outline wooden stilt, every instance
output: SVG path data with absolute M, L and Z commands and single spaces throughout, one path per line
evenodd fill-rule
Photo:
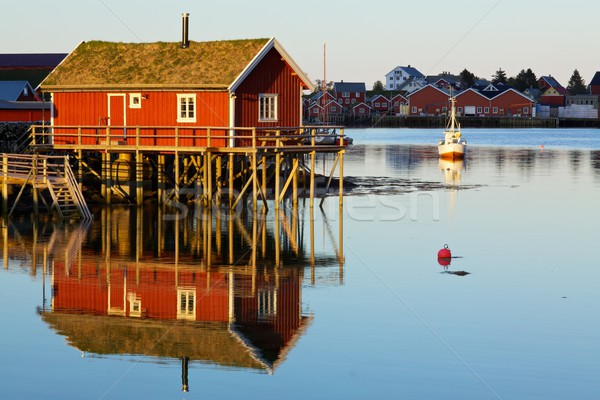
M 228 199 L 229 209 L 231 209 L 233 205 L 234 197 L 233 199 L 234 193 L 234 157 L 233 153 L 230 153 L 229 156 L 229 180 L 228 178 L 229 184 L 229 188 Z
M 280 188 L 280 176 L 281 158 L 281 154 L 278 152 L 275 157 L 275 200 L 275 207 L 276 213 L 279 208 Z
M 139 208 L 143 205 L 144 194 L 143 191 L 143 154 L 139 152 L 136 152 L 136 203 Z
M 165 170 L 165 155 L 160 154 L 157 158 L 157 189 L 158 203 L 161 207 L 165 202 L 165 188 L 166 190 L 165 183 L 166 182 L 165 175 L 166 171 Z
M 2 213 L 3 217 L 6 217 L 8 213 L 8 158 L 7 154 L 3 154 L 2 161 L 3 180 L 2 189 Z

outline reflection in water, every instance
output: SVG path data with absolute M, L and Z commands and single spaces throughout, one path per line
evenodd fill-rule
M 303 214 L 296 209 L 269 218 L 203 213 L 189 215 L 181 219 L 162 215 L 155 210 L 136 211 L 128 208 L 102 209 L 92 225 L 54 227 L 50 225 L 29 227 L 26 221 L 11 222 L 3 230 L 4 266 L 8 269 L 8 257 L 21 259 L 23 267 L 29 267 L 32 274 L 43 272 L 43 301 L 39 311 L 43 320 L 58 333 L 66 337 L 70 345 L 89 355 L 129 354 L 180 360 L 182 367 L 182 390 L 188 391 L 187 374 L 188 362 L 199 362 L 272 373 L 314 318 L 302 306 L 302 285 L 343 284 L 343 260 L 342 245 L 331 250 L 330 254 L 315 254 L 314 218 L 300 218 Z M 323 218 L 323 230 L 335 244 L 334 230 Z M 341 242 L 343 225 L 340 217 L 337 240 Z M 51 276 L 51 283 L 46 282 L 46 275 Z

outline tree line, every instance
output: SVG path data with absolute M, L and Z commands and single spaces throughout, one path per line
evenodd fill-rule
M 507 84 L 522 92 L 529 88 L 537 88 L 538 84 L 536 75 L 531 68 L 521 70 L 516 76 L 508 77 L 505 71 L 500 67 L 492 77 L 491 83 L 496 84 Z M 576 68 L 573 72 L 566 88 L 570 95 L 587 94 L 588 90 L 584 80 Z M 465 68 L 459 75 L 461 82 L 461 88 L 468 88 L 474 86 L 480 78 Z M 383 82 L 379 80 L 374 83 L 372 90 L 375 93 L 382 93 L 386 91 Z M 315 82 L 315 92 L 319 92 L 323 90 L 324 81 L 317 79 Z M 330 81 L 325 83 L 327 91 L 332 91 L 334 82 Z

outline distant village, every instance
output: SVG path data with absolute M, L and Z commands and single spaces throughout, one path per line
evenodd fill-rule
M 455 97 L 457 116 L 496 117 L 598 119 L 598 106 L 600 95 L 600 72 L 596 72 L 589 85 L 570 92 L 553 77 L 549 75 L 538 78 L 528 69 L 529 79 L 533 74 L 533 80 L 522 92 L 511 84 L 500 69 L 497 78 L 491 81 L 473 78 L 473 82 L 465 82 L 465 77 L 444 72 L 440 75 L 426 76 L 411 65 L 396 67 L 385 75 L 385 83 L 377 82 L 372 90 L 367 90 L 364 82 L 332 82 L 326 85 L 328 90 L 323 90 L 322 82 L 318 81 L 316 91 L 304 97 L 304 119 L 313 123 L 331 120 L 339 121 L 341 117 L 359 118 L 374 116 L 419 116 L 426 117 L 447 115 L 450 97 Z M 578 77 L 578 71 L 573 74 Z
M 386 74 L 383 82 L 379 81 L 372 90 L 367 90 L 365 82 L 329 82 L 325 85 L 327 90 L 323 90 L 323 82 L 318 81 L 314 92 L 303 97 L 303 119 L 305 123 L 346 122 L 355 119 L 366 119 L 374 116 L 409 117 L 445 116 L 448 112 L 450 96 L 455 97 L 458 116 L 486 117 L 541 118 L 599 120 L 598 107 L 600 95 L 600 72 L 596 72 L 587 86 L 575 93 L 570 92 L 553 77 L 549 75 L 537 78 L 524 89 L 518 90 L 504 75 L 490 81 L 473 77 L 470 82 L 462 75 L 456 75 L 446 72 L 438 75 L 426 76 L 413 66 L 396 66 Z M 50 122 L 51 104 L 37 90 L 38 84 L 68 55 L 62 53 L 52 54 L 0 54 L 0 122 Z M 533 74 L 528 69 L 530 79 Z

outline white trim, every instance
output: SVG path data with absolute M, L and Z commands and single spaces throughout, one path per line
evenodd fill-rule
M 278 94 L 274 93 L 258 93 L 258 122 L 274 122 L 278 121 Z M 268 109 L 265 109 L 263 114 L 262 106 L 261 102 L 266 102 L 266 106 L 268 106 Z
M 279 52 L 282 57 L 290 66 L 300 79 L 307 87 L 307 90 L 314 91 L 314 85 L 302 70 L 283 48 L 279 42 L 274 37 L 269 40 L 244 69 L 235 79 L 228 88 L 230 92 L 234 92 L 266 55 L 273 47 Z
M 141 109 L 142 98 L 142 94 L 140 93 L 129 93 L 129 108 L 132 109 Z
M 127 107 L 126 94 L 124 93 L 120 93 L 116 94 L 107 94 L 108 108 L 107 106 L 108 112 L 108 119 L 107 124 L 108 126 L 112 126 L 111 121 L 112 118 L 111 113 L 111 97 L 121 97 L 123 100 L 123 127 L 127 126 L 127 115 L 126 111 Z
M 197 121 L 198 107 L 197 109 L 196 93 L 182 93 L 177 95 L 177 117 L 176 121 L 183 123 L 194 123 Z M 186 100 L 186 117 L 181 117 L 181 99 L 187 99 L 193 98 L 193 117 L 189 117 L 190 112 L 189 107 L 189 102 Z
M 229 92 L 229 127 L 234 129 L 235 125 L 235 102 L 236 98 L 235 93 L 231 92 Z M 235 131 L 236 130 L 232 129 L 229 132 L 230 137 L 229 140 L 229 147 L 235 147 L 235 139 L 233 136 L 235 135 Z

